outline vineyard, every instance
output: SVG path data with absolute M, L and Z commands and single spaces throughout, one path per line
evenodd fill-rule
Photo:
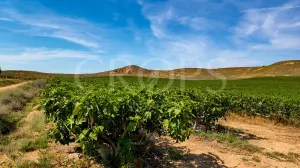
M 205 130 L 214 130 L 215 123 L 229 112 L 238 113 L 242 115 L 256 115 L 277 120 L 283 123 L 299 126 L 300 112 L 299 83 L 299 78 L 271 78 L 228 81 L 222 91 L 222 81 L 186 81 L 161 79 L 140 78 L 128 77 L 121 80 L 108 78 L 83 78 L 76 82 L 71 78 L 57 78 L 48 82 L 42 93 L 41 107 L 45 109 L 45 114 L 49 121 L 53 122 L 55 126 L 51 133 L 59 143 L 66 144 L 75 141 L 81 144 L 83 152 L 88 155 L 99 156 L 110 165 L 127 165 L 131 163 L 140 148 L 155 141 L 155 136 L 168 135 L 177 141 L 185 141 L 193 132 L 194 128 L 201 128 Z

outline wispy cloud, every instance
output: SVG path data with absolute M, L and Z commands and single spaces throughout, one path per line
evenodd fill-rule
M 288 6 L 281 6 L 277 7 L 261 8 L 254 8 L 240 11 L 243 12 L 250 12 L 265 11 L 274 11 L 274 10 L 278 11 L 283 10 L 287 10 L 296 8 L 300 8 L 300 5 L 293 6 L 292 5 Z
M 170 0 L 161 2 L 137 1 L 142 7 L 142 11 L 144 15 L 150 22 L 151 30 L 155 38 L 148 41 L 148 47 L 152 55 L 158 55 L 175 64 L 180 67 L 204 67 L 208 66 L 212 63 L 214 67 L 239 66 L 246 66 L 259 65 L 261 61 L 255 61 L 255 59 L 262 60 L 257 56 L 270 57 L 277 57 L 276 51 L 280 51 L 280 56 L 286 56 L 290 54 L 288 51 L 300 49 L 300 14 L 298 9 L 300 5 L 298 1 L 291 1 L 274 8 L 252 8 L 261 5 L 261 3 L 252 2 L 245 5 L 251 8 L 248 10 L 241 10 L 242 8 L 235 6 L 242 12 L 236 11 L 235 16 L 238 24 L 229 26 L 227 22 L 232 22 L 231 18 L 226 18 L 227 12 L 231 12 L 225 6 L 232 8 L 232 3 L 239 4 L 238 2 L 232 1 L 222 1 L 218 4 L 211 1 L 193 1 L 187 4 L 186 1 L 179 0 L 175 1 Z M 218 32 L 222 32 L 220 37 L 215 37 Z M 178 26 L 180 31 L 177 31 Z
M 15 63 L 18 62 L 23 62 L 42 61 L 48 60 L 67 59 L 93 59 L 98 57 L 100 55 L 94 54 L 96 53 L 87 52 L 72 50 L 57 49 L 39 48 L 24 48 L 19 50 L 19 51 L 14 53 L 0 54 L 0 59 L 2 63 L 5 62 Z
M 64 39 L 64 40 L 76 43 L 93 49 L 97 49 L 101 47 L 100 46 L 99 43 L 96 42 L 85 37 L 89 35 L 80 35 L 71 31 L 72 32 L 58 31 L 48 36 L 50 36 L 51 37 Z
M 0 21 L 14 21 L 12 19 L 4 18 L 5 17 L 0 17 Z
M 2 7 L 0 14 L 0 17 L 8 21 L 13 21 L 29 27 L 28 28 L 27 31 L 21 31 L 24 33 L 37 36 L 45 36 L 65 40 L 77 44 L 84 46 L 93 50 L 97 50 L 99 51 L 103 50 L 101 44 L 101 35 L 105 34 L 105 30 L 100 28 L 101 26 L 90 22 L 86 20 L 78 18 L 67 17 L 58 15 L 42 6 L 34 4 L 36 5 L 28 9 L 32 11 L 30 12 L 23 13 L 16 7 L 12 6 L 6 7 Z
M 217 30 L 220 28 L 224 28 L 225 25 L 219 20 L 212 18 L 207 17 L 210 15 L 216 15 L 218 10 L 221 10 L 222 3 L 218 4 L 218 3 L 203 1 L 189 1 L 188 6 L 185 1 L 179 0 L 179 1 L 149 2 L 137 1 L 142 7 L 142 11 L 144 15 L 150 22 L 150 27 L 154 36 L 158 38 L 167 38 L 179 32 L 176 32 L 176 27 L 181 30 L 181 33 L 192 31 L 200 33 L 203 33 L 208 31 Z M 206 7 L 210 7 L 209 13 L 206 8 Z M 175 27 L 175 29 L 169 29 Z
M 269 8 L 275 10 L 253 10 L 245 14 L 239 24 L 235 29 L 236 37 L 246 41 L 250 41 L 249 47 L 252 49 L 267 50 L 296 50 L 300 49 L 300 11 L 293 9 L 300 7 L 300 6 L 292 2 L 289 2 L 277 8 L 286 10 L 279 10 L 273 8 Z
M 222 4 L 221 5 L 206 1 L 194 1 L 187 5 L 186 6 L 185 1 L 170 1 L 153 3 L 138 1 L 142 8 L 143 13 L 150 22 L 151 30 L 153 34 L 156 38 L 147 41 L 147 45 L 150 52 L 153 56 L 160 56 L 161 62 L 166 62 L 166 66 L 172 65 L 172 68 L 185 67 L 224 67 L 233 65 L 232 62 L 239 63 L 243 66 L 249 66 L 254 63 L 247 58 L 249 55 L 240 51 L 232 50 L 222 47 L 225 45 L 218 43 L 219 39 L 212 38 L 209 32 L 216 32 L 222 30 L 226 31 L 227 28 L 222 19 L 209 19 L 209 15 L 215 13 L 220 14 L 224 9 L 221 10 Z M 228 57 L 229 53 L 235 55 L 240 55 L 240 57 Z M 200 8 L 204 6 L 209 8 L 209 10 L 203 8 L 204 13 Z M 180 32 L 173 29 L 177 27 L 180 26 Z

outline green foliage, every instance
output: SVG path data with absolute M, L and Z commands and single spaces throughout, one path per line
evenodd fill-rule
M 264 83 L 259 79 L 235 81 L 238 86 L 232 84 L 235 82 L 228 81 L 229 89 L 227 88 L 222 92 L 211 92 L 205 91 L 208 87 L 212 90 L 220 87 L 220 85 L 214 85 L 212 81 L 207 81 L 205 86 L 196 85 L 198 81 L 187 81 L 185 85 L 193 89 L 182 88 L 177 80 L 172 87 L 165 89 L 166 84 L 166 79 L 156 81 L 158 85 L 153 85 L 153 80 L 150 84 L 138 85 L 135 77 L 128 77 L 131 81 L 127 81 L 126 85 L 120 82 L 114 82 L 109 78 L 81 78 L 78 85 L 70 78 L 61 78 L 53 79 L 44 89 L 42 93 L 41 107 L 45 109 L 46 118 L 54 123 L 55 127 L 51 132 L 57 141 L 63 144 L 67 144 L 74 140 L 80 143 L 85 154 L 92 155 L 98 155 L 109 160 L 109 164 L 114 165 L 125 165 L 131 162 L 134 158 L 135 149 L 141 145 L 146 145 L 146 135 L 150 135 L 156 133 L 160 136 L 166 134 L 178 141 L 183 141 L 187 139 L 192 132 L 192 126 L 194 121 L 202 125 L 208 130 L 212 130 L 216 122 L 229 111 L 240 112 L 245 112 L 250 115 L 260 115 L 266 117 L 271 117 L 291 122 L 295 122 L 299 120 L 300 100 L 290 93 L 291 97 L 287 98 L 280 96 L 274 96 L 274 90 L 272 95 L 264 96 L 261 92 L 271 91 L 270 86 L 274 79 L 268 79 L 262 86 L 263 90 L 259 89 L 258 84 Z M 229 134 L 227 139 L 230 144 L 235 145 L 250 151 L 257 150 L 241 141 L 235 141 L 231 142 Z M 258 90 L 253 92 L 254 88 Z
M 103 150 L 110 149 L 111 158 L 118 158 L 122 162 L 117 164 L 126 164 L 131 162 L 133 158 L 131 155 L 135 150 L 136 146 L 143 145 L 146 137 L 139 132 L 146 134 L 158 133 L 159 136 L 167 133 L 173 138 L 178 141 L 183 141 L 188 138 L 192 131 L 192 120 L 198 118 L 209 127 L 219 118 L 223 116 L 227 110 L 229 106 L 218 104 L 223 102 L 222 96 L 211 95 L 207 97 L 200 93 L 193 93 L 193 96 L 202 96 L 197 99 L 192 99 L 190 93 L 177 89 L 163 90 L 157 87 L 150 85 L 144 87 L 132 84 L 127 87 L 123 87 L 120 83 L 108 84 L 98 84 L 87 80 L 82 83 L 85 87 L 80 87 L 71 82 L 65 81 L 58 81 L 52 82 L 44 89 L 43 96 L 43 106 L 45 110 L 45 114 L 48 119 L 54 122 L 56 126 L 52 133 L 57 140 L 63 144 L 67 144 L 71 141 L 71 137 L 75 137 L 77 142 L 81 143 L 84 153 L 92 155 L 99 154 Z M 216 108 L 211 109 L 209 108 L 217 104 Z
M 131 153 L 133 153 L 136 146 L 143 144 L 145 137 L 140 133 L 142 129 L 145 134 L 157 133 L 161 135 L 166 132 L 169 132 L 170 136 L 179 141 L 184 141 L 191 133 L 191 121 L 194 117 L 192 111 L 193 102 L 186 95 L 179 93 L 173 95 L 173 91 L 163 91 L 155 87 L 149 88 L 132 85 L 127 89 L 118 84 L 112 85 L 101 86 L 94 84 L 86 84 L 87 88 L 83 89 L 74 84 L 66 82 L 53 82 L 46 87 L 43 93 L 43 105 L 46 117 L 55 123 L 56 127 L 52 132 L 56 140 L 64 144 L 68 144 L 71 140 L 71 136 L 75 137 L 77 142 L 81 143 L 83 151 L 87 154 L 94 155 L 100 151 L 109 148 L 111 151 L 111 158 L 115 158 L 112 164 L 120 160 L 119 164 L 124 165 L 132 161 Z

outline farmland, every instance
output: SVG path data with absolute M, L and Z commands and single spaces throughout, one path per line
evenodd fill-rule
M 73 141 L 80 143 L 84 153 L 88 155 L 99 155 L 103 158 L 111 158 L 108 164 L 127 165 L 135 158 L 137 146 L 148 143 L 152 138 L 153 133 L 159 136 L 167 134 L 178 142 L 182 142 L 189 138 L 196 127 L 200 126 L 206 131 L 216 130 L 216 122 L 230 112 L 236 113 L 240 115 L 257 116 L 274 120 L 280 123 L 299 126 L 300 114 L 299 84 L 300 77 L 278 77 L 237 80 L 221 81 L 187 81 L 152 78 L 126 77 L 104 77 L 100 78 L 81 78 L 75 82 L 73 78 L 55 78 L 49 81 L 48 85 L 43 90 L 41 103 L 47 118 L 54 123 L 55 127 L 51 132 L 57 141 L 63 144 L 68 144 Z
M 251 168 L 300 168 L 300 0 L 273 1 L 229 0 L 94 0 L 87 1 L 73 0 L 26 0 L 0 0 L 0 157 L 0 168 Z
M 2 91 L 0 98 L 2 104 L 0 119 L 2 123 L 0 141 L 0 162 L 2 162 L 1 157 L 8 156 L 15 161 L 7 163 L 42 167 L 43 161 L 27 162 L 32 151 L 39 159 L 46 158 L 48 166 L 66 167 L 71 161 L 60 157 L 72 155 L 63 153 L 60 149 L 71 148 L 68 150 L 74 150 L 72 146 L 76 145 L 84 156 L 82 165 L 91 165 L 89 160 L 96 161 L 96 165 L 120 167 L 125 166 L 134 167 L 132 163 L 145 165 L 173 167 L 175 163 L 185 167 L 190 162 L 186 157 L 190 155 L 183 147 L 201 156 L 193 156 L 201 162 L 209 157 L 210 166 L 222 165 L 211 152 L 225 159 L 226 165 L 237 165 L 228 156 L 233 155 L 239 158 L 239 163 L 249 167 L 253 163 L 261 162 L 261 167 L 278 164 L 282 166 L 296 166 L 300 158 L 298 147 L 300 112 L 299 87 L 300 77 L 268 77 L 233 80 L 186 80 L 124 76 L 117 76 L 113 77 L 86 77 L 82 78 L 64 77 L 47 78 L 47 84 L 42 88 L 44 80 L 35 81 L 33 86 L 30 81 L 17 88 Z M 31 101 L 40 106 L 40 110 L 32 109 Z M 221 147 L 212 147 L 216 140 Z M 160 146 L 161 142 L 168 142 L 168 146 Z M 247 152 L 240 156 L 235 153 Z M 76 161 L 72 161 L 73 165 L 80 164 Z M 222 152 L 223 147 L 230 152 Z M 154 156 L 160 159 L 153 162 Z M 271 159 L 275 159 L 274 163 L 269 164 Z M 207 154 L 201 157 L 205 150 Z M 64 147 L 67 143 L 70 147 Z M 260 161 L 262 157 L 266 161 Z M 283 142 L 285 147 L 280 146 Z

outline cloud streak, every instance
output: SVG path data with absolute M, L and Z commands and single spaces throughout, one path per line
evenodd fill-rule
M 287 10 L 296 8 L 300 8 L 300 5 L 296 5 L 298 6 L 284 6 L 276 7 L 262 8 L 258 8 L 243 10 L 240 12 L 251 12 L 266 11 L 271 11 L 278 10 L 276 11 Z
M 21 31 L 34 36 L 43 36 L 55 38 L 65 40 L 88 48 L 92 50 L 103 50 L 101 47 L 101 43 L 103 39 L 101 38 L 101 34 L 105 34 L 105 30 L 101 29 L 100 25 L 89 22 L 83 19 L 61 16 L 49 11 L 49 10 L 39 6 L 37 6 L 30 8 L 31 12 L 30 14 L 21 12 L 15 7 L 3 7 L 0 13 L 0 17 L 4 19 L 1 19 L 7 21 L 12 21 L 23 25 L 28 27 L 27 31 Z
M 44 61 L 48 60 L 67 59 L 73 59 L 71 60 L 78 59 L 94 59 L 98 57 L 99 55 L 89 52 L 85 52 L 74 50 L 55 49 L 41 48 L 23 48 L 22 50 L 16 53 L 14 53 L 0 54 L 0 58 L 1 62 L 8 62 L 12 63 L 21 62 Z
M 12 19 L 4 18 L 5 17 L 0 17 L 0 21 L 14 21 Z
M 257 10 L 255 11 L 249 12 L 244 15 L 237 27 L 235 27 L 236 38 L 245 41 L 249 41 L 253 44 L 248 44 L 250 49 L 259 50 L 300 50 L 300 17 L 300 11 L 296 10 L 265 10 L 261 11 Z M 290 3 L 286 3 L 279 8 L 286 9 L 290 9 L 299 7 Z
M 156 38 L 148 41 L 148 47 L 152 54 L 161 56 L 166 59 L 174 62 L 177 67 L 205 67 L 212 62 L 214 67 L 243 66 L 251 66 L 260 64 L 260 60 L 269 59 L 278 56 L 289 56 L 293 51 L 296 52 L 300 49 L 300 16 L 299 10 L 292 10 L 300 7 L 299 3 L 292 1 L 282 4 L 282 6 L 269 8 L 256 8 L 244 10 L 240 13 L 236 11 L 240 16 L 236 17 L 237 24 L 229 25 L 225 23 L 231 19 L 222 16 L 221 13 L 229 13 L 226 9 L 230 2 L 225 1 L 221 1 L 219 5 L 209 1 L 194 1 L 186 5 L 185 1 L 169 1 L 159 2 L 137 1 L 142 7 L 142 11 L 145 17 L 149 20 L 152 33 Z M 215 37 L 215 34 L 222 32 L 220 37 Z M 259 59 L 259 56 L 264 56 L 264 59 Z M 180 27 L 180 31 L 176 31 L 178 27 Z M 225 38 L 226 42 L 220 42 Z M 281 54 L 273 54 L 279 51 Z M 202 5 L 206 7 L 201 10 Z M 216 15 L 219 17 L 211 17 Z

